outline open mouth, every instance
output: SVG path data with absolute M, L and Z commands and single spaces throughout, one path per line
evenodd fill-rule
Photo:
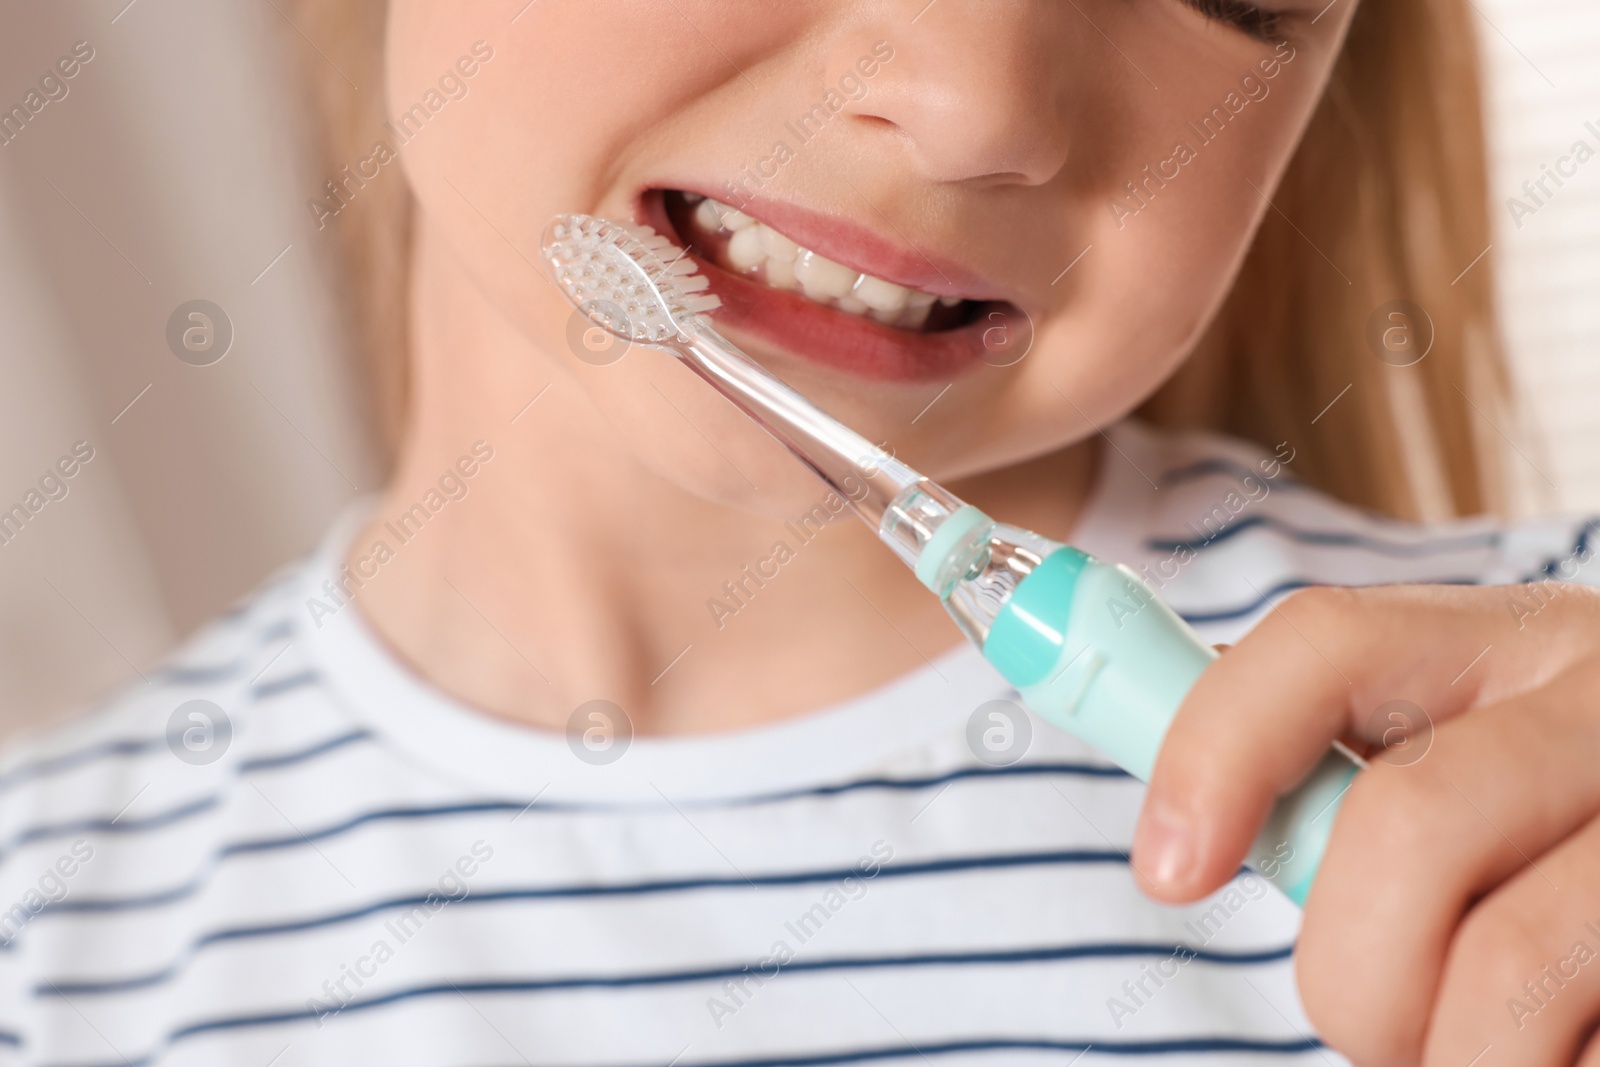
M 1011 361 L 996 348 L 1012 349 L 1027 329 L 1026 317 L 1008 301 L 973 298 L 951 291 L 972 280 L 953 266 L 940 267 L 925 256 L 897 248 L 838 222 L 786 205 L 751 205 L 748 213 L 693 190 L 647 190 L 641 201 L 642 220 L 675 239 L 698 262 L 724 306 L 714 316 L 719 325 L 751 334 L 784 351 L 870 379 L 907 381 L 948 377 L 983 361 L 1002 366 Z M 880 261 L 900 276 L 897 281 L 860 268 Z M 806 232 L 832 256 L 806 244 Z
M 772 227 L 735 208 L 696 193 L 668 193 L 668 211 L 681 233 L 701 254 L 714 260 L 719 267 L 776 289 L 797 292 L 815 303 L 899 329 L 931 332 L 969 323 L 977 303 L 957 297 L 941 297 L 852 269 L 800 245 Z M 674 199 L 681 200 L 682 210 L 674 211 Z

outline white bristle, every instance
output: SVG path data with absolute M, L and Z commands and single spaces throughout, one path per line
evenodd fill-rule
M 563 215 L 554 219 L 544 234 L 543 253 L 564 293 L 595 322 L 624 339 L 645 343 L 662 343 L 695 326 L 697 317 L 720 306 L 721 302 L 714 294 L 705 293 L 710 281 L 697 273 L 697 265 L 666 238 L 647 226 L 622 224 L 582 215 Z

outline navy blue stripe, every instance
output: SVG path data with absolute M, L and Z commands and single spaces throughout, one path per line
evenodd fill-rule
M 971 778 L 1065 775 L 1091 778 L 1132 779 L 1125 771 L 1112 765 L 1070 762 L 1019 763 L 1001 768 L 967 767 L 936 776 L 913 778 L 869 778 L 815 787 L 688 805 L 699 808 L 758 806 L 813 796 L 826 797 L 873 789 L 913 791 Z M 478 801 L 436 806 L 384 809 L 362 814 L 304 836 L 300 834 L 227 846 L 219 855 L 267 851 L 311 840 L 321 840 L 375 821 L 420 819 L 467 814 L 526 811 L 584 813 L 629 810 L 627 805 L 548 802 L 532 804 L 520 801 Z M 364 729 L 334 738 L 305 751 L 247 761 L 240 765 L 241 773 L 291 765 L 359 740 L 373 739 L 375 735 Z M 163 744 L 163 738 L 139 743 L 148 747 Z M 664 805 L 644 805 L 652 810 Z
M 314 671 L 310 670 L 259 684 L 250 688 L 248 692 L 251 699 L 258 702 L 297 689 L 321 683 L 321 676 Z
M 1325 1046 L 1315 1038 L 1271 1039 L 1196 1036 L 1152 1040 L 1072 1039 L 990 1037 L 913 1044 L 908 1039 L 894 1046 L 730 1060 L 706 1061 L 693 1067 L 827 1067 L 838 1064 L 876 1062 L 968 1052 L 1005 1051 L 1053 1051 L 1082 1053 L 1091 1049 L 1103 1055 L 1127 1057 L 1219 1053 L 1278 1055 L 1320 1052 Z M 196 1023 L 170 1033 L 162 1042 L 162 1050 L 189 1037 L 207 1033 L 313 1021 L 320 1016 L 306 1009 L 221 1018 Z M 447 984 L 407 995 L 460 995 L 516 991 L 492 989 L 493 983 Z M 107 1061 L 102 1064 L 49 1064 L 42 1067 L 151 1067 L 160 1053 L 155 1050 L 136 1060 Z M 390 999 L 371 1004 L 351 1004 L 345 1011 L 394 1002 Z
M 180 685 L 200 685 L 221 683 L 240 676 L 255 663 L 256 657 L 253 651 L 226 663 L 205 665 L 182 664 L 164 667 L 155 672 L 154 681 Z M 292 637 L 297 628 L 292 615 L 272 621 L 250 638 L 257 646 Z M 226 623 L 251 611 L 270 590 L 270 585 L 235 609 L 217 617 L 216 623 Z
M 243 774 L 266 770 L 275 770 L 307 761 L 357 742 L 371 740 L 375 737 L 369 729 L 358 729 L 329 739 L 302 750 L 260 757 L 239 762 L 238 773 Z
M 1142 1041 L 994 1037 L 916 1044 L 907 1041 L 899 1045 L 825 1053 L 708 1061 L 675 1061 L 678 1067 L 829 1067 L 840 1064 L 879 1062 L 971 1052 L 1041 1051 L 1084 1053 L 1090 1049 L 1108 1056 L 1141 1057 L 1194 1053 L 1237 1053 L 1259 1055 L 1278 1055 L 1320 1052 L 1325 1046 L 1314 1038 L 1280 1040 L 1216 1037 L 1175 1038 L 1162 1040 Z M 119 1063 L 105 1067 L 124 1067 Z M 1066 1066 L 1077 1061 L 1062 1061 Z
M 667 879 L 628 883 L 533 887 L 477 892 L 451 902 L 453 907 L 527 901 L 635 896 L 703 890 L 739 890 L 839 882 L 846 878 L 863 876 L 857 867 L 759 874 L 748 877 L 706 877 Z M 225 928 L 199 936 L 171 963 L 155 971 L 102 983 L 106 993 L 161 985 L 176 977 L 203 948 L 218 943 L 299 933 L 355 921 L 381 912 L 425 907 L 439 898 L 431 892 L 387 899 L 344 911 L 294 920 Z M 1053 865 L 1126 864 L 1126 853 L 1113 850 L 1069 850 L 1061 851 L 950 858 L 880 867 L 874 879 L 886 879 L 949 874 L 978 870 L 1001 870 Z M 148 898 L 90 901 L 67 898 L 39 914 L 57 912 L 103 912 L 132 910 Z M 158 903 L 170 903 L 174 897 L 169 891 Z M 84 982 L 77 985 L 89 992 Z
M 19 1034 L 4 1029 L 0 1029 L 0 1045 L 8 1045 L 14 1047 L 20 1048 L 24 1042 Z
M 1247 476 L 1262 480 L 1268 480 L 1263 472 L 1227 459 L 1209 458 L 1188 465 L 1170 470 L 1158 476 L 1157 483 L 1162 488 L 1172 488 L 1182 484 L 1214 475 L 1226 475 L 1240 482 Z M 1305 483 L 1279 470 L 1280 474 L 1271 480 L 1277 488 L 1303 489 L 1307 487 Z
M 1314 1038 L 1278 1040 L 1218 1037 L 1198 1037 L 1145 1041 L 1122 1041 L 1031 1038 L 979 1038 L 912 1045 L 908 1043 L 894 1046 L 813 1054 L 682 1063 L 679 1067 L 830 1067 L 841 1064 L 877 1062 L 969 1052 L 1050 1051 L 1082 1053 L 1090 1049 L 1108 1056 L 1139 1057 L 1182 1054 L 1233 1053 L 1257 1055 L 1277 1055 L 1319 1052 L 1326 1047 Z M 151 1067 L 157 1061 L 155 1052 L 134 1061 L 122 1060 L 91 1064 L 46 1064 L 41 1067 Z M 660 1067 L 659 1062 L 639 1067 Z
M 875 789 L 912 791 L 929 788 L 964 779 L 1061 775 L 1111 779 L 1131 779 L 1131 775 L 1115 765 L 1074 762 L 1040 762 L 1036 763 L 1019 763 L 1004 767 L 966 767 L 935 776 L 912 778 L 875 777 L 789 791 L 753 795 L 720 805 L 694 805 L 698 807 L 711 806 L 734 806 L 743 807 L 810 797 L 830 797 L 857 791 Z
M 781 973 L 888 969 L 940 966 L 1007 965 L 1050 963 L 1085 959 L 1166 958 L 1185 952 L 1187 959 L 1227 966 L 1257 965 L 1290 959 L 1295 946 L 1244 952 L 1197 949 L 1176 943 L 1110 942 L 1000 950 L 844 957 L 789 962 L 781 967 Z M 755 963 L 694 969 L 619 975 L 591 975 L 518 980 L 517 988 L 531 993 L 587 988 L 623 988 L 694 983 L 752 975 L 770 978 Z M 151 987 L 175 976 L 171 967 L 160 975 L 116 980 L 48 980 L 34 987 L 34 996 L 43 998 L 120 993 Z
M 1593 552 L 1590 542 L 1591 538 L 1600 528 L 1600 517 L 1586 521 L 1578 529 L 1571 552 L 1565 557 L 1547 560 L 1540 573 L 1563 580 L 1559 573 L 1559 566 L 1569 560 L 1576 560 L 1579 565 L 1588 562 Z
M 162 746 L 165 738 L 122 739 L 98 743 L 66 753 L 18 765 L 0 774 L 0 791 L 4 791 L 21 782 L 71 770 L 96 760 L 119 756 L 137 755 Z M 236 677 L 254 663 L 247 657 L 223 664 L 190 666 L 173 666 L 160 669 L 155 676 L 155 681 L 175 685 L 196 685 L 215 684 Z M 293 631 L 292 619 L 283 619 L 256 637 L 262 644 L 276 636 L 289 636 Z M 256 699 L 275 694 L 268 683 L 269 689 L 253 691 Z M 307 683 L 304 675 L 294 677 L 295 687 Z
M 222 683 L 241 675 L 249 662 L 243 658 L 227 663 L 208 665 L 181 665 L 164 668 L 157 672 L 154 681 L 173 685 L 194 686 Z
M 738 877 L 697 877 L 629 883 L 543 887 L 475 893 L 454 904 L 487 903 L 509 900 L 637 895 L 705 889 L 805 885 L 860 875 L 854 867 Z M 1069 864 L 1126 864 L 1126 850 L 1105 849 L 1101 850 L 1067 850 L 955 858 L 881 868 L 876 878 L 948 873 L 969 870 Z M 131 911 L 173 902 L 191 894 L 198 886 L 194 883 L 145 897 L 86 899 L 69 897 L 47 907 L 35 918 L 58 913 L 101 913 Z M 428 902 L 427 894 L 393 898 L 352 910 L 312 919 L 245 928 L 233 936 L 257 936 L 270 933 L 287 933 L 345 922 L 388 909 L 413 907 Z
M 422 808 L 402 808 L 371 811 L 350 818 L 342 822 L 314 830 L 275 837 L 235 842 L 222 847 L 215 855 L 218 860 L 234 856 L 275 851 L 307 845 L 347 833 L 359 827 L 373 823 L 459 815 L 517 811 L 527 807 L 514 802 L 482 801 Z M 546 807 L 535 803 L 529 810 Z
M 35 826 L 19 832 L 0 852 L 0 860 L 4 860 L 22 846 L 42 840 L 85 833 L 134 833 L 161 828 L 219 807 L 220 796 L 213 794 L 152 816 L 126 819 L 97 817 Z
M 136 755 L 163 745 L 164 737 L 139 739 L 126 739 L 102 742 L 60 755 L 21 764 L 0 776 L 0 792 L 24 781 L 70 770 L 97 760 L 114 756 Z
M 37 841 L 83 833 L 104 833 L 129 834 L 161 829 L 218 808 L 224 795 L 219 791 L 154 815 L 142 818 L 100 817 L 34 826 L 18 832 L 0 851 L 1 861 L 21 847 Z M 304 749 L 242 761 L 238 764 L 237 774 L 280 769 L 310 760 L 355 742 L 371 738 L 373 734 L 363 729 L 322 741 Z
M 1082 1053 L 1090 1049 L 1107 1056 L 1152 1056 L 1192 1053 L 1295 1054 L 1321 1051 L 1325 1046 L 1314 1038 L 1280 1040 L 1216 1037 L 1177 1038 L 1148 1041 L 1083 1040 L 1038 1038 L 998 1038 L 978 1038 L 911 1045 L 910 1041 L 894 1046 L 814 1054 L 695 1062 L 679 1067 L 830 1067 L 838 1064 L 876 1062 L 968 1052 L 1051 1051 Z
M 1258 598 L 1242 606 L 1206 612 L 1177 612 L 1185 621 L 1196 626 L 1212 623 L 1231 621 L 1250 617 L 1290 593 L 1303 588 L 1336 583 L 1318 582 L 1297 578 L 1291 578 L 1278 583 L 1268 589 Z M 1466 585 L 1471 586 L 1481 584 L 1476 578 L 1435 578 L 1428 580 L 1428 584 Z M 1376 585 L 1390 583 L 1370 583 Z
M 292 618 L 285 618 L 263 630 L 257 637 L 258 642 L 265 643 L 292 637 L 298 627 Z
M 1271 516 L 1254 515 L 1226 526 L 1213 534 L 1189 540 L 1151 539 L 1146 542 L 1148 548 L 1157 552 L 1199 551 L 1230 539 L 1251 529 L 1261 528 L 1292 541 L 1321 546 L 1358 548 L 1380 554 L 1401 557 L 1419 557 L 1457 551 L 1495 548 L 1501 541 L 1501 534 L 1497 532 L 1440 539 L 1423 543 L 1391 541 L 1354 533 L 1302 529 L 1291 526 Z
M 40 914 L 121 911 L 160 907 L 186 899 L 203 888 L 221 861 L 235 856 L 285 850 L 329 839 L 371 823 L 418 820 L 461 815 L 500 813 L 565 813 L 627 810 L 624 806 L 568 803 L 483 800 L 433 806 L 384 809 L 365 812 L 317 830 L 230 843 L 214 852 L 201 873 L 187 883 L 141 896 L 118 898 L 70 898 L 47 906 Z M 1069 763 L 1024 763 L 1002 768 L 964 768 L 938 776 L 905 779 L 875 778 L 788 792 L 759 795 L 697 806 L 745 806 L 815 796 L 832 796 L 863 789 L 924 789 L 965 778 L 980 779 L 1059 774 L 1133 782 L 1133 778 L 1121 769 L 1101 764 Z

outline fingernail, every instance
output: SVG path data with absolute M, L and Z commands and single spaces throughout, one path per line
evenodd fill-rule
M 1145 812 L 1136 841 L 1141 871 L 1154 882 L 1166 886 L 1176 886 L 1187 879 L 1195 860 L 1193 827 L 1184 814 L 1166 805 L 1156 803 Z

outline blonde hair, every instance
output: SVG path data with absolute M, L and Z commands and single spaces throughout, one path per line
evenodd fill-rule
M 1467 0 L 1415 0 L 1361 5 L 1328 87 L 1225 304 L 1192 358 L 1139 409 L 1153 424 L 1223 431 L 1270 446 L 1291 442 L 1296 475 L 1351 503 L 1406 518 L 1466 514 L 1506 507 L 1499 433 L 1509 388 L 1495 317 L 1486 164 L 1476 45 Z M 376 423 L 392 454 L 404 430 L 407 406 L 406 289 L 413 205 L 406 183 L 396 175 L 370 184 L 327 227 L 336 229 Z M 285 7 L 297 27 L 328 54 L 326 60 L 295 38 L 320 124 L 320 149 L 330 171 L 367 153 L 387 117 L 384 113 L 383 46 L 387 0 L 291 0 Z M 1424 310 L 1411 327 L 1434 332 L 1426 357 L 1408 367 L 1381 360 L 1368 338 L 1372 319 L 1398 299 Z

